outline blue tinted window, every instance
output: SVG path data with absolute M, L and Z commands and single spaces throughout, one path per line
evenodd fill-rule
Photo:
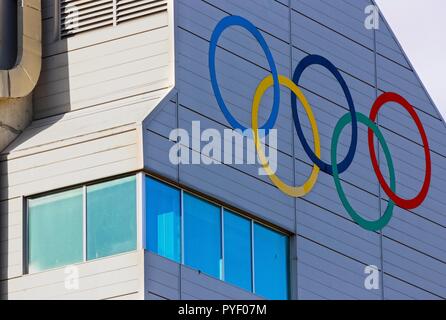
M 29 234 L 29 272 L 35 272 L 79 262 L 83 261 L 83 195 L 82 188 L 34 199 L 28 200 Z
M 255 288 L 256 294 L 263 296 L 269 299 L 280 300 L 288 299 L 288 237 L 263 226 L 255 223 L 254 228 L 254 244 Z
M 233 213 L 225 211 L 224 216 L 224 268 L 225 281 L 231 283 L 252 292 L 252 290 L 251 247 L 251 221 Z
M 147 176 L 146 181 L 146 201 L 147 213 L 146 244 L 149 250 L 167 258 L 180 262 L 181 253 L 180 252 L 180 201 L 180 190 L 176 189 Z
M 185 264 L 217 278 L 221 278 L 222 263 L 221 262 L 221 219 L 220 208 L 194 196 L 184 193 L 184 251 Z
M 89 186 L 87 188 L 87 259 L 93 259 L 134 250 L 136 249 L 136 181 L 135 176 Z

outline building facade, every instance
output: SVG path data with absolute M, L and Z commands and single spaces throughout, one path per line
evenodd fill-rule
M 0 83 L 0 112 L 7 115 L 0 126 L 7 133 L 1 155 L 0 232 L 0 298 L 8 299 L 446 299 L 446 220 L 444 194 L 446 183 L 446 129 L 442 118 L 381 14 L 370 0 L 152 0 L 50 1 L 25 0 L 18 8 L 18 58 L 34 51 L 33 58 L 2 65 L 7 80 Z M 12 70 L 28 68 L 39 75 L 32 86 L 33 72 L 26 72 L 32 92 L 2 91 L 2 84 L 15 82 Z M 264 161 L 244 161 L 263 136 L 278 165 L 269 172 Z M 231 129 L 262 128 L 264 136 L 248 130 L 241 134 Z M 25 48 L 31 38 L 32 49 Z

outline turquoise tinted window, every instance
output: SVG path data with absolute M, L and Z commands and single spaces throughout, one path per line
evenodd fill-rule
M 87 259 L 93 259 L 130 251 L 136 249 L 136 181 L 135 176 L 98 184 L 87 187 Z
M 228 211 L 225 211 L 224 216 L 224 269 L 225 281 L 233 284 L 250 291 L 252 290 L 251 247 L 251 221 Z
M 82 188 L 34 199 L 28 199 L 29 239 L 29 271 L 34 272 L 63 266 L 83 261 L 83 199 Z
M 181 260 L 180 245 L 180 225 L 180 190 L 151 178 L 147 176 L 146 181 L 146 205 L 147 211 L 146 244 L 149 250 L 160 255 L 178 262 Z
M 254 244 L 255 290 L 256 294 L 272 300 L 283 300 L 288 299 L 288 237 L 256 223 L 254 226 Z
M 184 254 L 185 264 L 206 274 L 219 278 L 221 278 L 222 274 L 221 247 L 221 220 L 220 207 L 211 204 L 203 200 L 186 193 L 185 192 L 183 201 L 184 207 Z

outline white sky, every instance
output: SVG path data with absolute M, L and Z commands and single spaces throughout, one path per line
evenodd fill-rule
M 387 21 L 391 27 L 403 48 L 414 68 L 417 72 L 427 90 L 445 119 L 446 119 L 446 0 L 376 0 L 376 1 Z

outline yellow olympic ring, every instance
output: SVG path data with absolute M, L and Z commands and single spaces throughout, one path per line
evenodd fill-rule
M 316 183 L 320 169 L 315 163 L 310 176 L 304 184 L 300 186 L 291 186 L 282 181 L 272 170 L 267 160 L 263 151 L 259 137 L 258 126 L 258 113 L 261 100 L 267 89 L 273 85 L 274 81 L 271 74 L 263 79 L 257 88 L 254 97 L 252 105 L 252 128 L 254 135 L 255 146 L 262 166 L 272 182 L 277 187 L 283 192 L 292 197 L 302 197 L 309 193 Z M 320 139 L 317 124 L 311 108 L 307 100 L 302 92 L 296 84 L 291 80 L 283 75 L 279 75 L 279 83 L 290 89 L 298 98 L 302 104 L 306 112 L 311 125 L 314 138 L 314 143 L 315 153 L 320 159 Z

